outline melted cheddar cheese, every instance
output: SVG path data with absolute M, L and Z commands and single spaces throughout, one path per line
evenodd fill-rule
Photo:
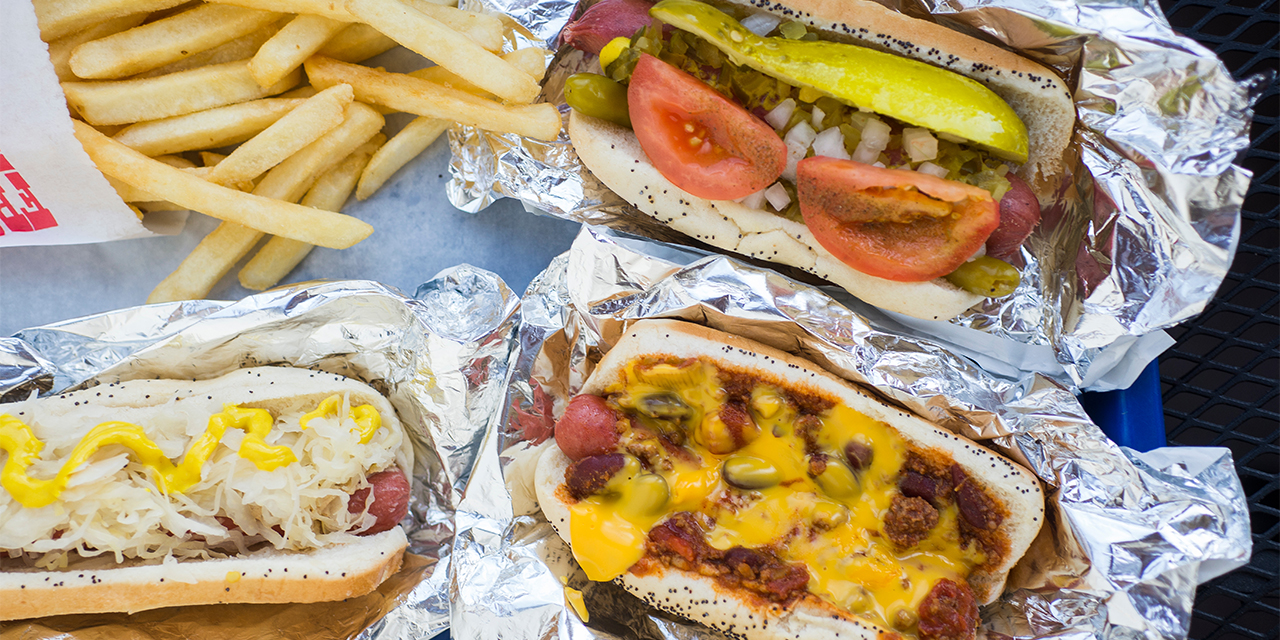
M 72 475 L 100 449 L 112 445 L 120 445 L 131 451 L 136 462 L 150 470 L 158 487 L 165 493 L 182 493 L 200 481 L 203 467 L 212 456 L 227 429 L 236 428 L 246 432 L 237 454 L 265 472 L 298 461 L 289 447 L 269 445 L 266 440 L 275 420 L 267 410 L 226 405 L 221 412 L 211 415 L 206 430 L 198 436 L 179 464 L 174 464 L 140 426 L 120 421 L 109 421 L 96 425 L 78 442 L 55 476 L 48 479 L 35 478 L 28 474 L 29 467 L 37 462 L 45 445 L 24 422 L 8 414 L 0 415 L 0 450 L 8 452 L 8 458 L 0 473 L 0 485 L 20 504 L 28 508 L 40 508 L 54 503 L 66 488 Z M 367 443 L 381 424 L 381 417 L 372 405 L 362 405 L 350 409 L 350 416 L 361 436 L 360 443 Z M 337 394 L 323 400 L 318 407 L 301 418 L 300 425 L 304 430 L 311 419 L 336 416 L 343 399 Z
M 707 543 L 719 550 L 768 548 L 782 561 L 804 564 L 810 574 L 808 592 L 890 628 L 910 628 L 920 603 L 939 580 L 946 578 L 963 583 L 973 568 L 986 561 L 982 550 L 961 540 L 954 503 L 939 509 L 938 523 L 923 540 L 904 551 L 896 548 L 881 532 L 886 512 L 898 491 L 898 477 L 909 449 L 894 429 L 840 403 L 806 419 L 778 388 L 754 379 L 748 410 L 756 430 L 726 448 L 724 426 L 719 416 L 728 398 L 717 367 L 704 361 L 656 364 L 633 361 L 626 366 L 624 380 L 606 390 L 608 401 L 651 430 L 669 429 L 675 421 L 684 428 L 683 444 L 696 460 L 666 455 L 664 464 L 645 470 L 628 468 L 613 477 L 607 490 L 571 505 L 570 529 L 573 553 L 591 580 L 606 581 L 621 575 L 644 556 L 648 532 L 676 511 L 700 512 L 711 525 L 705 532 Z M 825 485 L 812 475 L 801 423 L 816 418 L 822 424 L 812 438 L 838 467 Z M 739 464 L 768 471 L 768 480 L 751 490 L 725 480 L 725 461 L 736 458 Z M 849 474 L 843 451 L 851 440 L 871 449 L 870 464 Z M 662 476 L 668 492 L 655 497 L 652 484 L 634 482 L 645 474 Z M 682 404 L 682 419 L 665 423 L 652 415 Z M 633 429 L 622 435 L 619 452 L 642 436 Z M 658 509 L 650 506 L 663 496 Z

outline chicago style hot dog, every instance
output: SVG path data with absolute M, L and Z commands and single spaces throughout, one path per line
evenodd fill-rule
M 874 638 L 890 632 L 927 640 L 974 638 L 979 607 L 998 597 L 1009 572 L 1037 534 L 1043 519 L 1045 497 L 1030 472 L 987 449 L 874 399 L 810 363 L 751 341 L 683 322 L 649 320 L 634 324 L 604 358 L 555 426 L 555 444 L 539 459 L 535 482 L 539 504 L 591 580 L 617 582 L 652 605 L 741 638 Z
M 565 31 L 566 42 L 598 56 L 605 75 L 579 74 L 567 79 L 565 99 L 573 109 L 568 132 L 583 163 L 611 189 L 655 219 L 713 246 L 804 269 L 840 285 L 868 303 L 924 319 L 949 319 L 987 297 L 1007 296 L 1019 282 L 1019 271 L 1007 262 L 1039 221 L 1039 198 L 1047 198 L 1060 171 L 1075 117 L 1068 89 L 1053 72 L 1015 54 L 932 23 L 898 14 L 868 0 L 723 0 L 709 4 L 693 0 L 665 0 L 649 7 L 644 0 L 603 0 Z
M 0 619 L 5 620 L 74 613 L 131 612 L 174 605 L 328 601 L 367 594 L 399 569 L 408 540 L 398 524 L 407 512 L 413 456 L 411 443 L 388 400 L 369 386 L 340 376 L 301 369 L 262 367 L 239 370 L 209 381 L 137 380 L 0 406 Z

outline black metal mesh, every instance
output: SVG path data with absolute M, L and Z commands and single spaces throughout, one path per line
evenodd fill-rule
M 1160 368 L 1167 430 L 1172 444 L 1225 446 L 1231 449 L 1249 501 L 1254 545 L 1253 558 L 1248 566 L 1203 585 L 1197 594 L 1190 637 L 1194 639 L 1272 639 L 1280 637 L 1280 484 L 1277 479 L 1280 472 L 1280 401 L 1277 390 L 1280 377 L 1280 279 L 1279 250 L 1280 189 L 1277 184 L 1280 96 L 1275 83 L 1266 90 L 1257 105 L 1251 148 L 1242 164 L 1255 174 L 1245 202 L 1239 251 L 1226 280 L 1203 315 L 1170 331 L 1178 343 L 1160 359 Z M 1164 6 L 1173 27 L 1215 50 L 1238 79 L 1277 68 L 1280 33 L 1276 0 L 1181 0 Z

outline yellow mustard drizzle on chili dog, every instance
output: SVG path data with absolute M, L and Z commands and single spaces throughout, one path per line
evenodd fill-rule
M 122 445 L 133 452 L 136 462 L 151 469 L 156 483 L 163 493 L 182 493 L 200 481 L 204 464 L 210 459 L 228 428 L 236 428 L 246 432 L 237 454 L 264 471 L 271 471 L 297 461 L 296 455 L 286 446 L 268 444 L 265 439 L 275 420 L 267 410 L 225 405 L 223 411 L 210 416 L 206 430 L 196 439 L 179 464 L 175 465 L 145 433 L 141 426 L 119 421 L 108 421 L 95 426 L 77 444 L 68 459 L 52 479 L 39 479 L 27 474 L 28 467 L 37 462 L 45 444 L 36 437 L 28 425 L 9 414 L 0 415 L 0 450 L 8 452 L 8 458 L 0 472 L 0 485 L 20 504 L 28 508 L 40 508 L 54 503 L 65 489 L 73 473 L 101 448 L 110 445 Z M 367 443 L 381 424 L 380 416 L 372 404 L 351 408 L 350 418 L 355 421 L 363 443 Z M 336 416 L 341 397 L 335 394 L 323 401 L 317 409 L 303 416 L 300 425 L 304 430 L 311 419 Z
M 824 450 L 839 451 L 853 438 L 872 449 L 871 463 L 851 478 L 853 487 L 821 486 L 808 472 L 804 440 L 797 430 L 798 413 L 773 386 L 756 381 L 748 409 L 760 432 L 750 442 L 727 453 L 713 453 L 706 445 L 715 439 L 716 416 L 727 398 L 714 365 L 701 361 L 685 366 L 662 364 L 647 366 L 635 361 L 627 364 L 624 380 L 606 390 L 610 398 L 629 412 L 646 396 L 673 392 L 694 412 L 687 420 L 694 426 L 684 446 L 701 458 L 696 463 L 672 457 L 672 469 L 651 469 L 647 473 L 662 476 L 670 492 L 659 509 L 644 509 L 651 498 L 636 482 L 614 481 L 607 490 L 570 506 L 572 551 L 590 579 L 604 582 L 620 575 L 645 556 L 648 532 L 674 512 L 687 511 L 705 513 L 715 525 L 705 532 L 707 543 L 716 549 L 772 547 L 782 561 L 803 563 L 810 571 L 809 592 L 891 628 L 900 611 L 912 616 L 933 586 L 944 577 L 963 583 L 970 572 L 987 558 L 978 547 L 960 540 L 954 503 L 939 509 L 939 521 L 926 538 L 908 550 L 896 550 L 881 533 L 884 518 L 897 491 L 897 478 L 908 451 L 905 441 L 889 426 L 840 403 L 822 413 L 818 441 Z M 723 499 L 730 487 L 721 475 L 725 459 L 750 457 L 777 471 L 773 485 L 756 489 L 745 503 Z M 643 477 L 628 469 L 614 477 Z

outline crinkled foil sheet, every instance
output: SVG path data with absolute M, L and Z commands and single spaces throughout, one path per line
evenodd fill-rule
M 1238 84 L 1211 51 L 1173 32 L 1155 1 L 931 0 L 880 0 L 883 4 L 1004 45 L 1059 71 L 1074 90 L 1079 122 L 1057 200 L 1046 208 L 1043 222 L 1022 249 L 1024 282 L 1015 294 L 974 308 L 945 326 L 898 317 L 914 335 L 943 339 L 974 352 L 991 352 L 992 337 L 1004 342 L 1002 360 L 1012 366 L 1039 371 L 1068 386 L 1102 390 L 1128 385 L 1142 366 L 1171 343 L 1167 338 L 1130 356 L 1142 360 L 1121 383 L 1099 382 L 1136 340 L 1201 313 L 1226 275 L 1237 245 L 1241 205 L 1252 174 L 1232 163 L 1247 148 L 1252 102 L 1268 78 L 1256 77 Z M 449 197 L 456 207 L 475 212 L 502 196 L 522 199 L 531 210 L 592 224 L 601 224 L 662 240 L 695 243 L 657 224 L 618 198 L 581 166 L 566 136 L 549 143 L 456 126 L 449 134 L 453 156 Z M 508 13 L 551 45 L 578 5 L 570 0 L 468 0 L 473 4 Z M 579 53 L 561 50 L 549 71 L 542 98 L 565 110 L 561 88 L 568 74 L 589 70 Z M 1020 362 L 1021 344 L 1044 348 L 1040 363 Z
M 390 399 L 414 440 L 417 461 L 409 516 L 403 524 L 411 538 L 404 569 L 369 596 L 330 603 L 287 605 L 228 605 L 161 609 L 137 614 L 81 615 L 0 624 L 0 638 L 309 638 L 429 638 L 447 627 L 449 612 L 448 567 L 454 532 L 454 511 L 486 433 L 501 416 L 510 352 L 514 349 L 518 320 L 518 298 L 496 274 L 463 265 L 443 272 L 419 288 L 413 298 L 375 282 L 353 281 L 304 284 L 255 295 L 236 302 L 198 301 L 130 308 L 25 330 L 0 341 L 0 397 L 55 393 L 105 383 L 144 377 L 210 378 L 244 366 L 272 364 L 316 369 L 367 381 Z
M 720 634 L 657 612 L 612 584 L 588 582 L 569 551 L 539 513 L 530 491 L 536 445 L 550 438 L 555 418 L 631 320 L 655 317 L 680 318 L 746 336 L 802 356 L 956 432 L 981 441 L 1030 467 L 1046 485 L 1050 502 L 1046 526 L 1009 581 L 1009 592 L 982 613 L 986 637 L 1174 640 L 1187 637 L 1196 584 L 1246 563 L 1252 551 L 1246 502 L 1228 450 L 1220 448 L 1168 448 L 1142 454 L 1112 444 L 1088 418 L 1068 389 L 1038 374 L 999 378 L 929 341 L 881 331 L 821 291 L 749 264 L 595 227 L 584 227 L 573 245 L 531 284 L 521 303 L 520 345 L 514 355 L 505 423 L 487 436 L 458 510 L 451 588 L 454 606 L 451 631 L 455 640 L 503 639 L 666 639 L 719 638 Z M 565 602 L 565 584 L 584 592 L 589 626 Z

